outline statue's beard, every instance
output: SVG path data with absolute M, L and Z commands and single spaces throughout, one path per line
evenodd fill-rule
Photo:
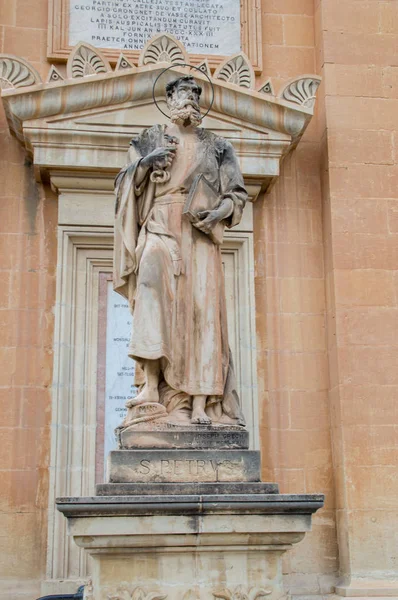
M 172 123 L 187 125 L 192 125 L 196 126 L 200 125 L 202 118 L 200 113 L 200 109 L 199 105 L 195 102 L 191 100 L 185 100 L 178 102 L 174 100 L 169 103 L 170 117 Z

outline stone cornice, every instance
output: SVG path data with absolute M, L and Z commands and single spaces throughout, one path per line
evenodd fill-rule
M 0 55 L 0 83 L 3 101 L 10 129 L 32 154 L 39 171 L 60 167 L 93 170 L 106 168 L 113 172 L 123 164 L 129 139 L 135 130 L 165 120 L 152 106 L 152 91 L 155 80 L 165 68 L 170 67 L 157 87 L 157 101 L 164 102 L 163 90 L 166 83 L 189 72 L 172 58 L 176 53 L 188 60 L 185 49 L 171 36 L 162 33 L 162 47 L 169 44 L 171 56 L 159 55 L 162 62 L 157 62 L 159 35 L 143 48 L 137 66 L 119 59 L 115 72 L 97 49 L 83 43 L 77 45 L 69 56 L 66 78 L 52 66 L 46 83 L 42 83 L 34 70 L 30 73 L 28 64 L 15 57 Z M 255 76 L 247 57 L 242 53 L 225 60 L 213 75 L 194 71 L 203 88 L 201 103 L 204 111 L 210 107 L 214 89 L 214 101 L 204 126 L 213 129 L 215 122 L 223 125 L 215 130 L 222 135 L 227 130 L 240 160 L 245 176 L 255 181 L 263 181 L 263 190 L 278 175 L 281 158 L 298 143 L 312 117 L 316 90 L 321 80 L 315 75 L 303 75 L 287 82 L 275 97 L 270 79 L 257 90 L 253 89 Z M 145 123 L 137 117 L 133 110 L 146 106 Z M 119 120 L 111 120 L 118 111 Z M 93 118 L 97 115 L 101 117 L 97 123 Z M 104 120 L 104 114 L 110 115 L 108 121 Z M 21 81 L 21 69 L 25 75 Z
M 12 130 L 20 137 L 24 122 L 35 119 L 40 119 L 58 115 L 66 116 L 78 112 L 97 108 L 112 107 L 134 100 L 146 101 L 152 98 L 153 83 L 162 70 L 168 67 L 167 62 L 141 67 L 133 71 L 110 72 L 103 75 L 90 76 L 86 78 L 36 84 L 27 88 L 3 89 L 2 96 Z M 251 124 L 288 134 L 295 140 L 302 135 L 312 116 L 314 109 L 292 104 L 288 101 L 218 80 L 214 80 L 215 97 L 212 109 L 220 113 L 244 120 Z M 195 78 L 199 79 L 203 88 L 202 104 L 205 111 L 209 106 L 211 95 L 210 83 L 200 74 L 195 74 Z M 166 73 L 163 80 L 164 84 L 187 72 L 184 68 L 175 66 Z

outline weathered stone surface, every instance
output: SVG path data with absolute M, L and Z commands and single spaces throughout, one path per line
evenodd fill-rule
M 193 450 L 198 449 L 210 449 L 215 448 L 220 450 L 225 449 L 248 449 L 249 445 L 249 434 L 247 430 L 242 427 L 216 427 L 203 425 L 186 427 L 166 423 L 159 427 L 156 422 L 150 422 L 151 427 L 144 423 L 142 427 L 133 426 L 126 429 L 121 432 L 120 439 L 122 449 L 142 448 L 155 449 L 159 448 L 170 449 L 180 448 Z
M 93 561 L 92 578 L 90 585 L 90 600 L 136 600 L 140 598 L 146 600 L 187 600 L 236 599 L 258 600 L 266 596 L 271 600 L 281 600 L 285 597 L 282 575 L 282 561 L 284 552 L 300 541 L 311 528 L 311 514 L 323 506 L 323 495 L 302 495 L 256 494 L 160 496 L 146 494 L 142 496 L 59 498 L 56 506 L 68 519 L 68 531 L 78 546 L 84 548 Z
M 108 482 L 113 483 L 184 482 L 231 482 L 260 481 L 260 453 L 255 451 L 224 450 L 210 451 L 182 450 L 177 451 L 171 450 L 123 450 L 110 452 L 108 459 Z
M 98 496 L 105 497 L 149 495 L 221 495 L 239 494 L 241 495 L 248 494 L 279 494 L 279 486 L 275 483 L 253 482 L 246 482 L 194 483 L 190 483 L 116 483 L 100 484 L 96 486 L 96 492 Z
M 126 401 L 127 414 L 120 425 L 121 431 L 132 425 L 150 424 L 166 419 L 173 423 L 208 425 L 214 423 L 244 426 L 245 422 L 241 407 L 231 349 L 229 348 L 224 275 L 220 254 L 225 226 L 239 225 L 248 196 L 237 156 L 231 144 L 221 137 L 200 126 L 202 119 L 199 101 L 202 89 L 191 75 L 180 77 L 165 87 L 167 107 L 170 121 L 166 126 L 158 124 L 141 132 L 131 140 L 128 163 L 119 173 L 115 189 L 116 199 L 113 272 L 114 289 L 135 309 L 128 354 L 136 358 L 142 368 L 135 372 L 134 383 L 141 386 L 136 397 Z M 250 80 L 254 73 L 244 57 L 240 56 L 232 59 L 246 87 L 250 87 Z M 145 245 L 145 252 L 141 251 L 143 235 L 151 233 L 153 243 Z M 135 263 L 134 272 L 124 267 L 131 262 Z

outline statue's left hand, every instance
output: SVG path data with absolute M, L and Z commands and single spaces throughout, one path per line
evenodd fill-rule
M 200 220 L 196 223 L 194 223 L 194 226 L 201 231 L 207 234 L 221 221 L 226 218 L 230 215 L 233 209 L 233 201 L 229 198 L 225 198 L 217 209 L 209 211 L 203 211 L 198 213 L 197 215 Z

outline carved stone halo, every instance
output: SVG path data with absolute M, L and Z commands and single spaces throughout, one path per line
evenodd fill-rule
M 161 113 L 168 118 L 171 117 L 163 111 L 160 107 L 156 99 L 155 91 L 156 85 L 161 76 L 170 69 L 176 67 L 187 67 L 191 69 L 195 69 L 202 74 L 206 76 L 211 86 L 212 92 L 212 98 L 208 109 L 201 119 L 205 118 L 210 111 L 212 107 L 214 100 L 214 86 L 208 74 L 202 69 L 193 65 L 189 65 L 188 63 L 176 63 L 178 64 L 173 64 L 165 69 L 161 71 L 161 72 L 156 78 L 154 82 L 152 90 L 152 94 L 153 100 L 156 106 Z

